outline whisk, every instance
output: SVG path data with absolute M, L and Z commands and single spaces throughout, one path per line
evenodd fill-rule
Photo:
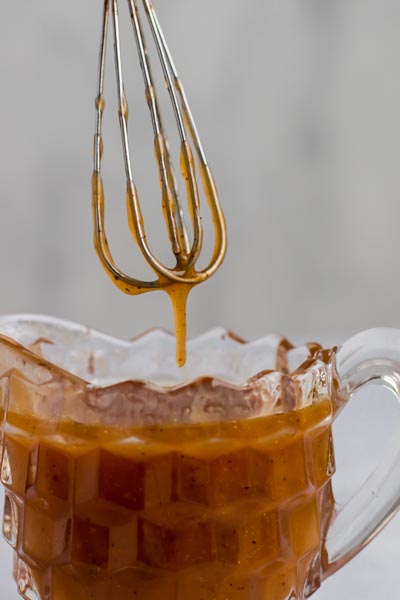
M 188 294 L 193 287 L 212 276 L 224 260 L 227 245 L 225 220 L 219 201 L 216 186 L 184 91 L 154 8 L 149 0 L 141 0 L 142 8 L 138 8 L 140 0 L 127 0 L 141 68 L 154 135 L 154 150 L 160 181 L 163 213 L 175 262 L 175 267 L 169 268 L 153 254 L 148 243 L 137 189 L 134 181 L 128 134 L 128 102 L 125 94 L 121 54 L 118 0 L 105 0 L 104 5 L 99 66 L 98 93 L 96 100 L 96 127 L 94 143 L 94 171 L 92 179 L 92 198 L 94 225 L 94 242 L 97 253 L 106 272 L 118 288 L 128 294 L 135 295 L 161 289 L 168 294 L 173 304 L 177 342 L 177 365 L 184 366 L 186 359 L 186 306 Z M 104 189 L 101 174 L 101 164 L 103 151 L 102 120 L 105 107 L 104 92 L 104 83 L 107 37 L 111 11 L 112 18 L 118 98 L 118 111 L 127 184 L 126 201 L 129 229 L 145 260 L 158 277 L 153 281 L 143 281 L 130 276 L 120 270 L 114 261 L 108 245 L 104 220 Z M 193 240 L 190 244 L 178 191 L 178 187 L 171 154 L 161 115 L 143 28 L 143 18 L 147 18 L 164 76 L 180 138 L 180 170 L 186 186 L 188 210 L 193 231 Z M 202 251 L 203 231 L 200 213 L 200 197 L 192 145 L 197 155 L 202 185 L 212 218 L 215 238 L 211 260 L 203 270 L 196 270 L 196 264 Z

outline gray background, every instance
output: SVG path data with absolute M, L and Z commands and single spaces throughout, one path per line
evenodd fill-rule
M 213 280 L 195 290 L 189 304 L 189 335 L 195 335 L 215 325 L 224 325 L 251 339 L 271 331 L 282 332 L 297 343 L 312 338 L 331 345 L 358 331 L 376 325 L 400 326 L 400 288 L 398 274 L 400 203 L 399 159 L 400 155 L 400 3 L 396 0 L 246 0 L 158 0 L 156 6 L 191 102 L 218 185 L 228 222 L 230 246 L 225 265 Z M 90 177 L 101 0 L 21 2 L 5 4 L 0 21 L 0 204 L 0 268 L 3 284 L 0 297 L 0 313 L 43 312 L 74 320 L 127 338 L 155 325 L 171 328 L 172 318 L 167 298 L 158 293 L 134 298 L 123 296 L 105 277 L 93 251 L 91 238 Z M 390 596 L 400 583 L 398 568 L 400 526 L 398 518 L 350 567 L 333 578 L 315 597 L 326 600 L 340 597 L 367 600 Z M 128 39 L 124 59 L 130 79 L 126 82 L 131 106 L 131 133 L 134 167 L 151 243 L 165 258 L 155 169 L 151 164 L 152 142 L 137 63 L 132 59 L 133 45 Z M 132 273 L 146 274 L 127 234 L 124 219 L 124 182 L 116 116 L 115 87 L 109 63 L 104 162 L 110 242 L 118 262 Z M 343 494 L 350 495 L 357 463 L 347 464 L 356 447 L 366 466 L 375 456 L 371 447 L 365 453 L 362 439 L 371 439 L 381 415 L 379 403 L 371 401 L 357 440 L 348 438 L 358 415 L 355 407 L 338 426 L 337 443 Z M 1 600 L 14 600 L 6 551 L 0 543 Z M 387 436 L 383 420 L 377 443 Z M 126 17 L 121 27 L 125 38 L 129 31 Z

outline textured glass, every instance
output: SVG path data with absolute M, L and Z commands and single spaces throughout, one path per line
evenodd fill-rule
M 286 340 L 273 335 L 248 345 L 221 328 L 190 342 L 187 368 L 179 370 L 174 366 L 173 339 L 163 331 L 152 331 L 132 342 L 122 342 L 68 323 L 46 319 L 21 318 L 0 325 L 0 330 L 13 338 L 0 337 L 1 420 L 3 433 L 1 480 L 7 491 L 2 532 L 15 553 L 14 573 L 21 596 L 28 600 L 160 600 L 303 600 L 317 590 L 329 566 L 325 544 L 336 513 L 331 483 L 335 470 L 331 424 L 347 397 L 339 393 L 334 351 L 324 351 L 314 343 L 295 350 Z

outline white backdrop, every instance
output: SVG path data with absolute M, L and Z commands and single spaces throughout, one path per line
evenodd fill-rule
M 362 329 L 379 325 L 400 326 L 400 284 L 398 276 L 400 205 L 399 159 L 400 155 L 400 3 L 396 0 L 263 0 L 158 0 L 159 14 L 190 99 L 218 185 L 228 221 L 230 248 L 224 267 L 213 280 L 194 291 L 189 304 L 189 335 L 223 324 L 250 339 L 273 330 L 283 333 L 297 342 L 312 338 L 333 344 Z M 130 299 L 116 290 L 104 275 L 92 249 L 90 203 L 91 158 L 101 0 L 5 2 L 0 21 L 0 270 L 2 277 L 0 312 L 41 312 L 75 320 L 128 338 L 153 325 L 172 327 L 168 300 L 159 293 Z M 389 595 L 400 583 L 394 557 L 399 555 L 399 518 L 375 544 L 315 597 L 372 600 L 383 597 L 383 581 Z M 112 247 L 119 262 L 132 272 L 143 273 L 124 224 L 124 182 L 116 116 L 114 81 L 111 75 L 107 82 L 105 175 L 107 188 L 107 219 Z M 159 199 L 154 168 L 150 168 L 152 144 L 137 64 L 132 59 L 132 43 L 123 55 L 133 79 L 128 85 L 132 116 L 131 131 L 135 169 L 151 241 L 162 250 Z M 2 583 L 8 568 L 5 558 L 0 564 Z M 1 600 L 12 600 L 12 592 L 2 592 Z M 350 449 L 343 435 L 344 454 Z M 123 23 L 123 34 L 128 33 L 128 23 Z

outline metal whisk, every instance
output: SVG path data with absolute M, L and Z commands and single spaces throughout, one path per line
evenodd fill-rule
M 124 88 L 120 40 L 118 0 L 105 0 L 101 40 L 98 91 L 96 102 L 96 129 L 94 143 L 94 168 L 92 187 L 95 248 L 105 270 L 114 283 L 125 293 L 134 295 L 156 290 L 163 290 L 168 293 L 173 303 L 177 336 L 177 362 L 181 365 L 185 364 L 186 317 L 186 301 L 191 288 L 212 276 L 222 263 L 226 252 L 226 227 L 216 188 L 182 84 L 179 78 L 153 6 L 149 0 L 127 0 L 145 86 L 145 94 L 150 113 L 154 136 L 155 159 L 158 167 L 162 199 L 162 209 L 176 266 L 169 268 L 153 255 L 147 240 L 138 192 L 134 182 L 128 135 L 128 104 Z M 158 277 L 153 281 L 143 281 L 130 276 L 121 271 L 113 260 L 106 237 L 104 221 L 104 191 L 101 173 L 101 163 L 103 151 L 102 130 L 102 119 L 105 106 L 104 93 L 104 80 L 107 38 L 111 11 L 112 15 L 120 126 L 127 183 L 126 204 L 130 231 L 147 263 Z M 171 155 L 161 116 L 143 29 L 143 17 L 147 18 L 165 79 L 180 138 L 180 168 L 186 187 L 188 210 L 193 230 L 193 240 L 190 244 L 178 193 L 178 188 Z M 200 197 L 191 142 L 197 155 L 201 180 L 213 221 L 215 241 L 211 259 L 206 268 L 198 271 L 196 265 L 202 250 L 203 234 L 200 212 Z M 143 8 L 138 9 L 140 1 Z

